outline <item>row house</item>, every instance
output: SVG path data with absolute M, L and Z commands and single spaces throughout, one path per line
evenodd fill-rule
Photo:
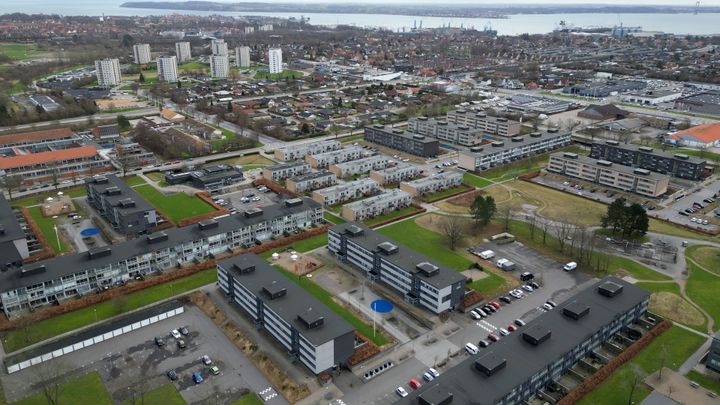
M 347 204 L 342 207 L 341 216 L 346 219 L 352 221 L 362 221 L 400 209 L 407 207 L 412 203 L 412 195 L 405 191 L 398 189 L 392 189 L 383 193 L 358 201 Z
M 371 170 L 377 170 L 385 168 L 389 163 L 389 159 L 384 155 L 375 155 L 366 158 L 330 165 L 329 170 L 335 174 L 339 178 L 344 178 L 369 172 Z
M 333 205 L 364 196 L 376 193 L 380 190 L 380 185 L 375 181 L 368 178 L 364 178 L 352 181 L 326 188 L 314 191 L 312 195 L 313 200 L 324 205 L 329 206 Z
M 289 163 L 265 167 L 263 170 L 263 178 L 274 182 L 278 182 L 288 178 L 300 176 L 310 171 L 310 165 L 302 160 Z
M 308 155 L 304 158 L 310 165 L 312 167 L 316 169 L 321 169 L 329 167 L 331 165 L 349 161 L 359 159 L 365 155 L 365 152 L 363 148 L 358 146 L 352 146 L 347 148 L 343 148 L 336 150 L 318 154 Z
M 332 186 L 336 183 L 337 179 L 334 173 L 327 171 L 321 171 L 317 172 L 313 172 L 302 175 L 296 177 L 288 178 L 286 182 L 286 188 L 293 193 L 302 193 Z
M 429 176 L 415 180 L 400 183 L 400 189 L 407 192 L 413 197 L 419 197 L 423 195 L 430 194 L 456 187 L 462 184 L 463 180 L 463 174 L 456 171 L 444 171 L 446 172 L 433 174 Z
M 556 129 L 550 129 L 546 132 L 535 132 L 525 136 L 516 136 L 504 141 L 495 141 L 485 145 L 473 147 L 459 152 L 459 167 L 470 171 L 483 170 L 539 154 L 571 144 L 571 134 L 568 132 L 560 132 Z
M 422 170 L 416 165 L 404 163 L 399 163 L 398 165 L 384 169 L 370 171 L 369 177 L 384 186 L 390 184 L 397 184 L 403 181 L 415 178 L 421 174 Z

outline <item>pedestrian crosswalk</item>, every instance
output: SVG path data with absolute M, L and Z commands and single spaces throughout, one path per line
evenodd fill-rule
M 278 395 L 275 391 L 273 387 L 269 387 L 259 392 L 260 397 L 266 402 L 274 398 Z
M 337 399 L 330 403 L 330 405 L 347 405 L 341 399 Z
M 495 332 L 498 328 L 493 325 L 485 320 L 481 320 L 477 322 L 476 321 L 476 325 L 490 333 L 491 333 Z

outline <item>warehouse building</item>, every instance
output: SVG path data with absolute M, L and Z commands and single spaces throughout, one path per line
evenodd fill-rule
M 313 200 L 324 205 L 333 205 L 356 198 L 377 193 L 380 189 L 380 185 L 375 181 L 368 178 L 363 178 L 357 180 L 344 183 L 314 191 L 312 195 Z
M 653 198 L 658 197 L 666 193 L 669 185 L 669 176 L 651 172 L 645 169 L 631 167 L 602 160 L 597 160 L 574 153 L 564 152 L 552 153 L 546 170 L 551 172 L 577 178 L 594 183 Z
M 650 147 L 627 144 L 622 144 L 616 141 L 609 140 L 604 142 L 594 142 L 591 148 L 590 157 L 632 167 L 636 167 L 663 174 L 691 180 L 701 180 L 705 174 L 706 160 L 682 154 L 675 154 L 661 151 Z
M 483 131 L 463 125 L 458 125 L 442 121 L 438 121 L 432 118 L 424 117 L 418 117 L 408 120 L 408 131 L 416 133 L 425 136 L 432 137 L 444 142 L 465 146 L 473 146 L 481 143 L 483 138 Z
M 285 179 L 302 175 L 310 171 L 310 166 L 307 162 L 301 161 L 297 161 L 279 165 L 270 166 L 263 169 L 263 178 L 274 182 L 278 182 Z
M 551 129 L 546 132 L 535 132 L 525 136 L 516 136 L 504 141 L 496 141 L 486 145 L 471 148 L 467 150 L 463 150 L 459 152 L 459 167 L 472 171 L 477 170 L 485 170 L 491 167 L 497 166 L 569 145 L 571 142 L 571 134 L 568 132 L 559 132 L 555 129 Z
M 448 123 L 467 127 L 482 131 L 486 133 L 506 137 L 511 137 L 521 134 L 522 123 L 502 117 L 488 116 L 485 112 L 460 109 L 447 112 L 447 119 Z
M 463 174 L 455 171 L 445 171 L 447 172 L 433 174 L 427 177 L 407 182 L 402 182 L 400 185 L 400 189 L 407 192 L 413 197 L 419 197 L 427 194 L 431 194 L 461 185 L 463 181 Z
M 319 169 L 323 169 L 333 164 L 359 159 L 364 156 L 365 152 L 362 147 L 356 146 L 352 146 L 350 147 L 317 154 L 307 155 L 305 158 L 306 162 L 309 163 L 312 168 Z
M 398 165 L 381 170 L 374 170 L 369 173 L 369 177 L 382 185 L 392 184 L 396 184 L 406 180 L 415 178 L 420 175 L 422 170 L 417 166 L 412 164 L 400 163 Z
M 349 323 L 255 254 L 247 254 L 221 261 L 217 264 L 218 285 L 231 300 L 242 308 L 252 319 L 257 329 L 263 329 L 285 348 L 293 361 L 298 360 L 315 374 L 330 370 L 334 367 L 342 365 L 354 353 L 355 339 L 355 330 Z
M 363 200 L 350 203 L 343 206 L 341 212 L 341 216 L 346 219 L 352 221 L 362 221 L 400 209 L 407 207 L 412 203 L 412 197 L 408 192 L 398 189 L 392 189 L 383 193 L 367 198 Z
M 275 158 L 284 161 L 291 161 L 305 158 L 305 156 L 323 153 L 340 149 L 342 146 L 340 141 L 330 140 L 307 143 L 300 145 L 293 145 L 275 149 L 274 154 Z
M 384 155 L 376 155 L 364 158 L 341 163 L 334 164 L 329 166 L 329 170 L 335 174 L 338 178 L 342 178 L 352 176 L 369 172 L 371 170 L 377 170 L 385 168 L 389 163 L 389 159 Z
M 578 362 L 589 356 L 604 358 L 597 350 L 614 335 L 628 327 L 645 314 L 650 296 L 648 291 L 610 275 L 572 296 L 554 310 L 543 313 L 516 332 L 469 357 L 396 403 L 402 405 L 455 404 L 498 405 L 521 404 L 572 368 Z
M 334 173 L 327 171 L 321 171 L 319 172 L 313 172 L 302 175 L 296 177 L 288 178 L 286 182 L 286 188 L 290 191 L 296 193 L 302 193 L 332 186 L 336 183 L 336 176 Z
M 95 248 L 86 252 L 65 255 L 27 265 L 0 273 L 0 298 L 5 313 L 9 316 L 23 310 L 40 307 L 114 287 L 138 277 L 155 273 L 171 271 L 225 254 L 230 254 L 234 249 L 247 248 L 274 238 L 283 237 L 295 231 L 307 229 L 324 223 L 322 206 L 308 198 L 285 200 L 282 204 L 250 209 L 242 213 L 215 218 L 185 227 L 173 228 L 109 246 Z
M 122 180 L 113 175 L 95 176 L 85 180 L 87 199 L 88 203 L 94 207 L 102 217 L 106 219 L 113 229 L 124 235 L 135 235 L 149 233 L 157 224 L 158 220 L 155 208 L 130 187 Z
M 454 309 L 464 297 L 466 278 L 458 272 L 435 263 L 426 257 L 367 227 L 355 222 L 347 222 L 331 228 L 328 233 L 328 248 L 340 260 L 351 264 L 364 272 L 369 279 L 383 282 L 401 295 L 406 302 L 425 308 L 436 314 Z
M 439 143 L 437 139 L 428 137 L 418 134 L 380 125 L 366 126 L 364 132 L 364 140 L 370 142 L 420 157 L 431 157 L 436 156 L 439 152 Z

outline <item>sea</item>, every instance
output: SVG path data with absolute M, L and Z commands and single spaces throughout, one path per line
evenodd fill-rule
M 395 31 L 409 30 L 414 27 L 434 28 L 448 26 L 481 29 L 488 27 L 498 31 L 498 35 L 542 34 L 550 32 L 557 28 L 560 21 L 565 21 L 568 25 L 578 27 L 611 27 L 615 25 L 634 26 L 641 26 L 644 31 L 657 31 L 678 34 L 705 35 L 720 34 L 720 13 L 676 14 L 527 14 L 510 15 L 507 19 L 431 17 L 423 16 L 371 14 L 292 13 L 276 13 L 262 12 L 254 13 L 186 11 L 128 8 L 119 7 L 125 0 L 0 0 L 0 14 L 19 12 L 31 14 L 38 13 L 68 15 L 111 16 L 136 16 L 165 15 L 177 13 L 199 15 L 221 14 L 235 16 L 268 16 L 286 18 L 303 16 L 308 19 L 310 24 L 333 26 L 339 24 L 352 25 L 360 27 L 386 28 Z

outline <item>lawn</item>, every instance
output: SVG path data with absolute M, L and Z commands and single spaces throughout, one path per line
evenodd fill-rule
M 215 282 L 217 278 L 217 271 L 213 268 L 167 283 L 158 285 L 126 295 L 122 301 L 113 300 L 107 301 L 31 324 L 27 330 L 27 339 L 23 330 L 11 330 L 4 336 L 3 343 L 6 352 L 12 352 L 27 346 L 91 324 L 166 299 L 178 294 Z
M 0 54 L 5 55 L 15 60 L 25 60 L 35 58 L 47 54 L 47 52 L 38 50 L 37 48 L 37 44 L 1 43 L 0 43 Z
M 343 143 L 347 143 L 359 141 L 364 139 L 364 134 L 358 134 L 356 135 L 347 136 L 340 138 L 340 142 Z
M 132 187 L 141 185 L 146 184 L 145 180 L 141 178 L 142 177 L 135 175 L 131 175 L 133 176 L 121 177 L 124 182 L 129 186 Z
M 57 191 L 51 191 L 15 199 L 11 200 L 11 205 L 16 206 L 23 206 L 27 207 L 37 205 L 48 197 L 52 197 L 56 196 L 58 191 L 62 191 L 65 195 L 69 195 L 72 199 L 73 198 L 81 197 L 86 195 L 86 190 L 84 186 L 76 186 L 72 187 L 61 189 Z
M 280 73 L 275 74 L 271 74 L 266 71 L 262 71 L 258 70 L 255 74 L 255 79 L 268 79 L 273 80 L 289 78 L 300 78 L 303 76 L 302 72 L 290 70 L 284 70 Z
M 467 286 L 477 291 L 486 297 L 491 297 L 497 295 L 499 288 L 505 284 L 505 279 L 491 271 L 486 270 L 484 273 L 487 274 L 487 277 L 471 282 Z
M 327 233 L 323 233 L 312 237 L 301 240 L 292 244 L 294 249 L 299 252 L 307 252 L 318 248 L 327 245 L 328 241 Z
M 346 222 L 344 219 L 328 212 L 324 212 L 323 215 L 325 220 L 333 223 L 334 224 L 341 224 Z
M 720 294 L 718 294 L 718 285 L 720 285 L 720 277 L 707 272 L 699 268 L 694 264 L 688 261 L 687 265 L 690 272 L 686 285 L 686 293 L 690 299 L 703 309 L 713 318 L 716 325 L 720 323 Z
M 416 223 L 414 217 L 385 227 L 379 228 L 378 232 L 396 240 L 409 248 L 422 253 L 446 266 L 459 271 L 463 271 L 469 268 L 473 262 L 457 253 L 445 248 L 446 244 L 442 235 L 422 227 Z
M 382 222 L 387 221 L 406 215 L 419 211 L 418 207 L 413 206 L 409 206 L 399 210 L 392 211 L 386 214 L 380 215 L 370 219 L 364 220 L 363 223 L 369 226 L 371 226 Z
M 655 271 L 644 265 L 624 257 L 616 256 L 610 256 L 609 273 L 613 274 L 621 271 L 629 274 L 633 277 L 639 280 L 662 281 L 667 281 L 671 280 L 671 277 Z
M 687 248 L 686 255 L 689 257 L 705 269 L 712 271 L 720 276 L 720 248 L 711 246 L 701 245 L 695 245 Z
M 701 374 L 696 371 L 692 370 L 685 376 L 689 379 L 698 383 L 703 387 L 716 393 L 720 393 L 720 380 L 712 377 Z
M 247 155 L 214 161 L 208 163 L 215 165 L 219 164 L 234 165 L 272 165 L 277 163 L 257 153 Z
M 263 405 L 263 401 L 260 399 L 258 395 L 254 393 L 250 393 L 231 403 L 231 405 Z
M 68 246 L 64 243 L 63 239 L 58 237 L 55 230 L 55 225 L 57 224 L 57 220 L 51 217 L 44 217 L 42 214 L 39 206 L 33 206 L 28 209 L 31 216 L 35 221 L 49 244 L 56 253 L 64 253 L 69 251 Z
M 195 70 L 205 70 L 209 69 L 209 65 L 208 64 L 204 64 L 198 61 L 192 61 L 181 64 L 177 67 L 179 68 L 177 69 L 186 71 Z
M 635 380 L 633 368 L 638 367 L 644 374 L 650 374 L 659 369 L 662 363 L 662 357 L 658 354 L 666 350 L 665 366 L 675 370 L 704 342 L 704 338 L 694 333 L 685 330 L 679 327 L 673 326 L 661 335 L 654 339 L 652 343 L 634 358 L 617 370 L 606 380 L 592 392 L 584 397 L 578 404 L 583 405 L 614 405 L 628 403 L 631 382 Z M 638 404 L 651 392 L 640 384 L 635 390 L 632 400 L 634 404 Z
M 195 196 L 189 196 L 183 193 L 163 194 L 151 185 L 142 185 L 133 188 L 137 192 L 171 220 L 175 222 L 191 217 L 212 212 L 214 208 Z
M 377 333 L 373 336 L 373 328 L 365 323 L 344 307 L 335 302 L 332 295 L 309 279 L 305 277 L 299 277 L 278 266 L 273 266 L 288 278 L 300 286 L 322 303 L 326 305 L 337 314 L 349 323 L 361 334 L 371 340 L 378 345 L 383 345 L 391 341 L 382 333 Z
M 164 178 L 165 178 L 163 173 L 154 171 L 155 172 L 148 172 L 144 175 L 154 181 L 159 182 L 164 180 Z
M 703 159 L 715 161 L 720 161 L 720 153 L 711 152 L 706 150 L 702 150 L 683 148 L 678 148 L 670 150 L 670 151 L 692 156 L 698 157 Z
M 649 304 L 649 311 L 657 314 L 667 319 L 687 325 L 703 332 L 707 332 L 705 316 L 697 309 L 680 296 L 680 286 L 674 282 L 668 282 L 666 283 L 637 283 L 636 285 L 652 292 L 651 298 Z
M 422 200 L 429 203 L 438 201 L 453 195 L 472 190 L 475 189 L 464 184 L 459 186 L 444 190 L 428 195 L 422 197 Z
M 92 372 L 71 380 L 60 385 L 57 404 L 74 404 L 113 405 L 113 402 L 98 372 Z M 14 405 L 47 405 L 49 401 L 42 392 L 39 393 L 14 403 Z
M 492 184 L 492 182 L 483 178 L 474 175 L 466 172 L 463 176 L 463 182 L 474 187 L 479 188 L 483 188 L 488 186 Z
M 172 383 L 168 383 L 157 388 L 144 393 L 142 397 L 142 402 L 138 396 L 133 403 L 133 400 L 128 400 L 121 403 L 121 405 L 134 405 L 139 402 L 145 404 L 181 405 L 185 405 L 187 404 L 183 398 Z

